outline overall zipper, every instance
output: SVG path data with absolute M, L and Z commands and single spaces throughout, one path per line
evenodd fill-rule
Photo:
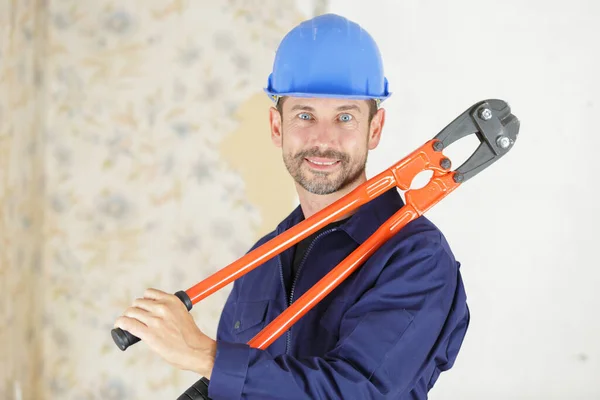
M 291 306 L 293 302 L 295 288 L 297 279 L 303 267 L 309 253 L 318 239 L 324 235 L 337 230 L 337 227 L 322 232 L 316 236 L 307 249 L 293 279 L 290 294 L 288 301 L 287 307 Z M 288 354 L 290 348 L 291 342 L 291 333 L 292 327 L 289 328 L 286 334 L 286 345 L 285 354 Z M 279 259 L 280 273 L 283 286 L 285 288 L 283 277 L 283 272 L 282 268 L 281 259 Z

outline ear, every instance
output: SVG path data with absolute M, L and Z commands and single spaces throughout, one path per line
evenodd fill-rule
M 375 149 L 378 145 L 380 141 L 381 135 L 385 121 L 385 109 L 380 108 L 377 112 L 373 117 L 371 121 L 369 133 L 368 144 L 369 151 Z
M 269 110 L 269 120 L 271 132 L 271 137 L 273 144 L 277 147 L 282 147 L 282 141 L 281 116 L 279 112 L 276 108 L 272 107 Z

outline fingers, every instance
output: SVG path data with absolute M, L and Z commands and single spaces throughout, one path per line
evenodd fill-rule
M 148 288 L 144 293 L 144 298 L 155 300 L 160 300 L 167 299 L 172 296 L 174 296 L 170 294 L 153 288 Z
M 133 307 L 139 308 L 159 317 L 165 317 L 173 313 L 173 305 L 163 300 L 161 301 L 146 299 L 136 299 L 133 303 Z
M 146 326 L 150 326 L 151 320 L 153 318 L 153 314 L 146 310 L 136 307 L 130 307 L 124 312 L 123 316 L 130 318 L 135 319 L 142 323 Z
M 143 298 L 139 298 L 133 301 L 132 307 L 136 307 L 147 311 L 154 312 L 155 308 L 158 303 L 154 300 Z
M 183 303 L 178 297 L 173 294 L 158 290 L 159 289 L 149 288 L 144 293 L 144 299 L 150 301 L 139 301 L 140 307 L 157 313 L 160 315 L 162 315 L 161 311 L 168 311 L 164 309 L 167 305 L 171 306 L 176 303 L 176 307 L 183 308 L 187 311 L 187 309 Z M 159 310 L 161 306 L 164 310 Z
M 117 327 L 122 329 L 141 339 L 141 340 L 145 340 L 147 330 L 147 326 L 135 318 L 131 318 L 126 316 L 120 316 L 116 321 L 114 327 L 117 328 Z
M 144 298 L 137 298 L 133 303 L 115 323 L 115 328 L 119 322 L 129 325 L 134 324 L 133 329 L 147 328 L 153 326 L 152 323 L 156 322 L 156 318 L 171 319 L 174 309 L 170 310 L 176 302 L 181 307 L 185 307 L 176 296 L 153 288 L 148 288 L 144 293 Z M 121 329 L 130 330 L 121 326 Z

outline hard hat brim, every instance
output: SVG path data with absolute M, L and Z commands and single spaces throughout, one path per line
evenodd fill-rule
M 333 98 L 338 99 L 361 100 L 378 100 L 381 102 L 390 97 L 393 93 L 389 92 L 382 96 L 360 95 L 345 94 L 333 93 L 317 93 L 295 92 L 276 92 L 272 91 L 267 88 L 263 88 L 264 92 L 275 102 L 276 102 L 278 98 L 286 96 L 287 97 L 314 98 Z

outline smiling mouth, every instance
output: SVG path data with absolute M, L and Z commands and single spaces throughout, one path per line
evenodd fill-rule
M 333 166 L 339 164 L 339 160 L 318 159 L 310 158 L 305 158 L 305 161 L 307 161 L 309 165 L 319 168 L 325 168 Z

